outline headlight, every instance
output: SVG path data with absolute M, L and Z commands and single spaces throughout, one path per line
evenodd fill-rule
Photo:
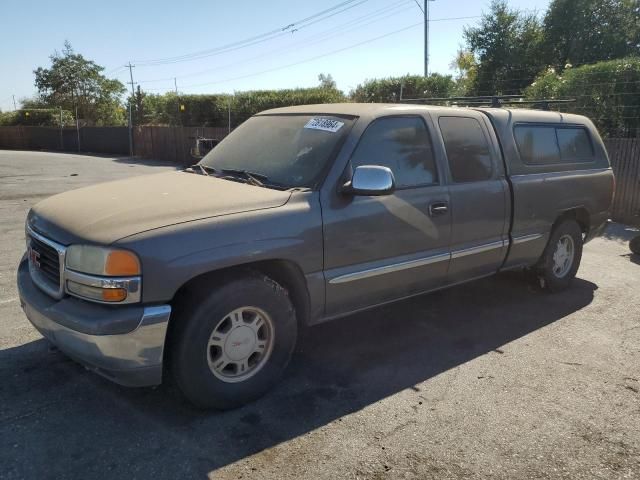
M 140 275 L 141 271 L 139 258 L 135 254 L 129 251 L 125 250 L 83 245 L 73 245 L 68 248 L 66 255 L 66 268 L 78 272 L 103 276 L 113 276 L 124 277 Z
M 78 297 L 103 303 L 135 303 L 141 300 L 141 268 L 139 258 L 133 252 L 126 250 L 85 245 L 73 245 L 67 248 L 65 259 L 65 284 L 67 292 Z

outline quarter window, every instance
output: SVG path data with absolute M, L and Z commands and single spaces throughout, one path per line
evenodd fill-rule
M 561 158 L 565 161 L 589 161 L 593 156 L 593 148 L 587 132 L 584 128 L 557 128 L 556 132 L 560 149 Z
M 394 175 L 397 187 L 407 187 L 438 183 L 437 171 L 430 137 L 424 122 L 420 117 L 387 117 L 375 120 L 365 131 L 351 159 L 352 168 L 362 165 L 377 165 L 389 167 Z
M 593 147 L 586 129 L 581 127 L 568 127 L 551 125 L 547 126 L 537 125 L 517 125 L 514 130 L 514 135 L 522 161 L 527 164 L 534 165 L 548 165 L 565 163 L 592 162 L 594 153 Z
M 523 162 L 530 164 L 547 164 L 560 163 L 560 153 L 556 139 L 556 129 L 553 127 L 531 126 L 517 126 L 515 129 L 515 136 L 517 145 Z
M 439 124 L 445 145 L 446 152 L 453 181 L 457 183 L 462 183 L 487 180 L 491 178 L 493 168 L 489 145 L 479 122 L 475 118 L 461 117 L 440 117 Z

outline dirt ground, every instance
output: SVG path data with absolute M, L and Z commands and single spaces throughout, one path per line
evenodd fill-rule
M 158 162 L 135 162 L 125 158 L 52 153 L 0 151 L 0 345 L 0 479 L 45 478 L 100 478 L 159 479 L 192 478 L 245 479 L 415 478 L 420 479 L 490 478 L 640 479 L 640 258 L 631 255 L 625 242 L 638 232 L 620 225 L 610 224 L 606 236 L 587 244 L 578 277 L 570 291 L 555 295 L 543 293 L 519 273 L 508 273 L 315 327 L 305 332 L 284 381 L 266 397 L 244 408 L 228 412 L 202 412 L 189 407 L 172 388 L 129 389 L 112 384 L 52 351 L 21 312 L 15 286 L 16 267 L 24 251 L 24 220 L 29 207 L 45 196 L 92 183 L 175 168 Z

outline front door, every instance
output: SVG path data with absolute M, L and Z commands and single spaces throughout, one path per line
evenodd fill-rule
M 334 191 L 323 204 L 326 298 L 326 316 L 333 316 L 408 296 L 435 288 L 446 281 L 450 253 L 451 217 L 448 188 L 444 183 L 437 164 L 426 118 L 417 115 L 381 117 L 370 123 L 362 135 L 351 157 L 348 168 L 352 170 L 359 165 L 377 165 L 389 167 L 395 176 L 396 190 L 391 196 L 353 196 Z

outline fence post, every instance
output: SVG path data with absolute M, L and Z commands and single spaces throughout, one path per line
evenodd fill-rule
M 77 149 L 79 153 L 81 151 L 80 136 L 79 120 L 78 115 L 78 111 L 77 104 L 75 110 L 76 115 L 76 119 L 77 139 Z
M 63 151 L 64 151 L 64 147 L 63 130 L 63 116 L 62 107 L 60 107 L 60 150 Z

